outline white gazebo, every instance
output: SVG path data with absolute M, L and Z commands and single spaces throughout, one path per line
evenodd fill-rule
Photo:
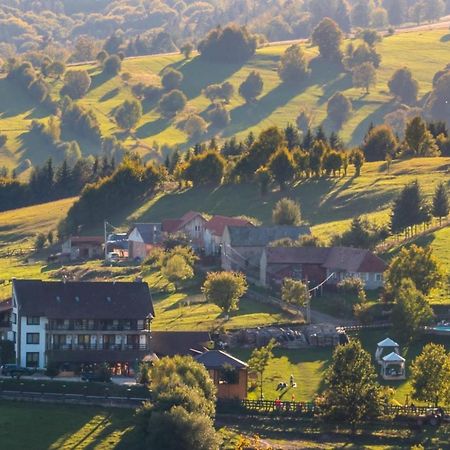
M 399 344 L 389 338 L 387 338 L 377 344 L 377 349 L 375 354 L 375 358 L 378 363 L 382 365 L 383 359 L 383 353 L 385 353 L 386 349 L 391 349 L 394 353 L 399 354 Z
M 405 379 L 405 359 L 396 352 L 392 352 L 382 358 L 381 367 L 381 375 L 384 380 L 401 380 Z

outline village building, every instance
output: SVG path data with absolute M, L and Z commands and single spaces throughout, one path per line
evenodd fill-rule
M 248 365 L 244 362 L 221 350 L 210 350 L 196 357 L 196 360 L 204 365 L 208 371 L 217 389 L 217 398 L 220 400 L 233 399 L 237 399 L 241 400 L 247 398 L 248 372 Z
M 8 339 L 8 334 L 10 333 L 11 325 L 10 323 L 12 310 L 12 301 L 13 300 L 9 299 L 4 301 L 0 301 L 0 341 Z
M 247 274 L 251 278 L 258 280 L 260 269 L 259 269 L 261 257 L 266 247 L 272 242 L 285 238 L 289 238 L 295 240 L 302 236 L 311 234 L 309 226 L 274 226 L 246 227 L 226 226 L 223 234 L 222 241 L 221 264 L 223 270 L 229 270 L 241 271 Z
M 227 226 L 242 227 L 253 227 L 254 225 L 250 222 L 248 220 L 234 217 L 230 217 L 218 215 L 214 215 L 205 225 L 204 242 L 204 247 L 206 255 L 220 256 L 223 245 L 223 237 L 224 231 Z
M 151 252 L 156 247 L 160 246 L 162 242 L 162 227 L 161 223 L 138 223 L 133 225 L 128 236 L 128 255 L 130 260 L 139 260 L 143 261 Z
M 63 243 L 62 246 L 61 257 L 71 259 L 69 260 L 74 260 L 83 259 L 81 260 L 102 258 L 104 251 L 104 237 L 100 236 L 72 236 Z
M 188 355 L 195 356 L 203 352 L 212 347 L 213 343 L 209 332 L 205 331 L 154 331 L 152 334 L 152 351 L 159 357 L 182 355 Z
M 193 249 L 198 250 L 202 250 L 204 245 L 204 233 L 207 220 L 201 213 L 193 211 L 189 211 L 180 218 L 176 219 L 167 219 L 162 221 L 162 232 L 167 235 L 181 233 L 187 236 Z
M 113 368 L 126 368 L 135 367 L 150 351 L 150 323 L 154 316 L 154 310 L 148 284 L 139 282 L 62 282 L 35 280 L 14 280 L 12 290 L 12 338 L 14 342 L 17 362 L 20 366 L 44 369 L 50 361 L 68 370 L 79 371 L 83 365 L 107 363 Z
M 319 247 L 269 247 L 262 252 L 260 263 L 260 276 L 259 281 L 262 286 L 280 286 L 285 278 L 291 278 L 309 282 L 313 287 L 327 280 L 325 284 L 334 286 L 346 278 L 358 278 L 362 280 L 366 289 L 378 289 L 384 286 L 383 274 L 387 267 L 385 262 L 369 250 L 343 247 L 333 247 L 329 248 Z

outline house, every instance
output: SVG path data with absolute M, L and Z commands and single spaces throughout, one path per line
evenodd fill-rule
M 182 233 L 186 235 L 191 242 L 192 247 L 197 250 L 202 250 L 204 243 L 204 238 L 205 226 L 207 222 L 206 218 L 201 213 L 193 211 L 189 211 L 180 218 L 178 219 L 167 219 L 162 222 L 162 232 L 167 235 L 171 234 Z
M 284 238 L 297 239 L 301 236 L 311 234 L 309 226 L 272 226 L 246 227 L 226 226 L 223 234 L 222 241 L 223 245 L 221 257 L 221 265 L 224 270 L 237 270 L 245 272 L 249 276 L 258 279 L 261 256 L 265 248 L 272 242 Z
M 35 280 L 13 280 L 12 295 L 12 330 L 17 362 L 20 366 L 43 368 L 51 361 L 61 366 L 77 371 L 85 364 L 107 363 L 113 368 L 134 366 L 146 355 L 150 352 L 150 323 L 155 314 L 148 285 L 141 282 L 62 282 Z
M 204 247 L 206 255 L 212 255 L 219 256 L 224 242 L 222 240 L 225 227 L 235 226 L 236 227 L 253 227 L 253 224 L 247 220 L 234 217 L 230 217 L 218 215 L 214 215 L 205 225 L 204 242 Z
M 100 236 L 72 236 L 62 244 L 62 256 L 65 256 L 72 260 L 83 259 L 89 259 L 102 258 L 104 251 L 104 237 Z
M 10 332 L 10 322 L 12 310 L 12 301 L 13 300 L 9 299 L 4 301 L 0 301 L 0 341 L 8 339 L 8 335 Z
M 120 259 L 124 259 L 128 258 L 128 234 L 123 232 L 116 232 L 108 235 L 106 245 L 106 253 L 112 253 L 116 254 Z
M 138 259 L 142 261 L 148 256 L 151 250 L 162 243 L 162 227 L 161 223 L 138 223 L 134 224 L 128 236 L 128 253 L 129 259 L 134 260 Z
M 245 399 L 247 396 L 248 370 L 248 365 L 244 362 L 221 350 L 210 350 L 197 356 L 196 360 L 204 365 L 209 372 L 212 379 L 217 389 L 217 397 L 219 400 L 228 399 Z
M 199 353 L 203 353 L 206 349 L 210 347 L 212 343 L 210 333 L 203 331 L 154 331 L 152 334 L 152 351 L 159 357 L 179 355 L 195 355 Z
M 335 285 L 344 279 L 351 277 L 358 277 L 364 282 L 366 289 L 375 289 L 383 287 L 383 274 L 387 267 L 385 262 L 371 251 L 363 249 L 342 247 L 321 248 L 309 247 L 269 247 L 262 252 L 260 263 L 260 283 L 264 286 L 272 285 L 279 286 L 286 277 L 308 281 L 312 287 L 326 280 L 328 285 Z

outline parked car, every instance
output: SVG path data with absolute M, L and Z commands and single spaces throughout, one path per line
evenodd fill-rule
M 82 381 L 93 382 L 111 382 L 111 379 L 109 375 L 101 371 L 97 371 L 93 372 L 82 372 L 81 375 L 81 379 Z
M 115 252 L 108 252 L 106 256 L 106 261 L 110 263 L 114 263 L 119 262 L 120 258 L 119 254 Z
M 36 370 L 25 367 L 18 366 L 17 364 L 6 364 L 2 366 L 1 367 L 1 374 L 5 376 L 9 376 L 19 378 L 24 375 L 32 375 L 36 372 L 34 371 Z

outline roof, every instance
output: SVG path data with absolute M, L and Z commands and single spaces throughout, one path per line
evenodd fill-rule
M 392 352 L 381 359 L 385 362 L 405 362 L 405 358 L 401 357 L 401 356 L 394 352 Z
M 155 315 L 148 283 L 138 282 L 87 282 L 27 280 L 13 280 L 13 287 L 21 314 L 27 316 L 43 316 L 52 319 L 142 319 Z
M 332 270 L 360 273 L 383 273 L 386 268 L 386 263 L 380 258 L 369 250 L 346 247 L 269 247 L 267 250 L 267 264 L 317 264 Z
M 102 245 L 104 242 L 104 237 L 102 236 L 72 236 L 70 239 L 72 245 L 75 244 L 91 244 Z
M 194 211 L 190 211 L 186 213 L 180 218 L 176 219 L 166 219 L 162 221 L 162 231 L 168 233 L 174 233 L 181 230 L 183 227 L 194 219 L 199 216 L 205 221 L 206 221 L 201 213 Z
M 253 226 L 253 224 L 247 220 L 239 218 L 223 216 L 219 215 L 215 215 L 208 221 L 205 227 L 213 234 L 217 236 L 222 236 L 225 228 L 227 226 L 246 227 Z
M 158 355 L 163 356 L 186 355 L 193 354 L 192 350 L 197 351 L 199 350 L 203 352 L 205 347 L 211 340 L 209 332 L 183 331 L 152 331 L 152 350 Z
M 12 300 L 10 297 L 9 299 L 2 301 L 0 301 L 0 313 L 4 312 L 9 311 L 12 309 Z
M 137 229 L 137 230 L 142 238 L 144 243 L 148 244 L 152 244 L 160 242 L 161 238 L 161 233 L 162 227 L 161 223 L 137 223 L 133 226 L 132 230 Z
M 386 263 L 380 258 L 368 250 L 364 249 L 345 247 L 333 247 L 329 254 L 327 259 L 323 265 L 326 268 L 333 270 L 341 270 L 349 272 L 362 272 L 383 273 L 386 269 Z
M 399 347 L 399 346 L 396 342 L 389 338 L 387 338 L 377 344 L 378 347 L 383 347 L 381 348 L 390 347 Z
M 222 368 L 226 365 L 229 365 L 236 369 L 240 369 L 248 367 L 246 363 L 238 359 L 227 353 L 220 350 L 212 350 L 204 353 L 196 357 L 196 360 L 204 365 L 208 369 L 218 369 Z
M 284 238 L 296 239 L 302 235 L 309 235 L 311 232 L 309 226 L 276 226 L 268 227 L 264 226 L 256 227 L 247 227 L 227 226 L 230 237 L 230 242 L 232 246 L 243 247 L 265 247 L 271 242 Z

